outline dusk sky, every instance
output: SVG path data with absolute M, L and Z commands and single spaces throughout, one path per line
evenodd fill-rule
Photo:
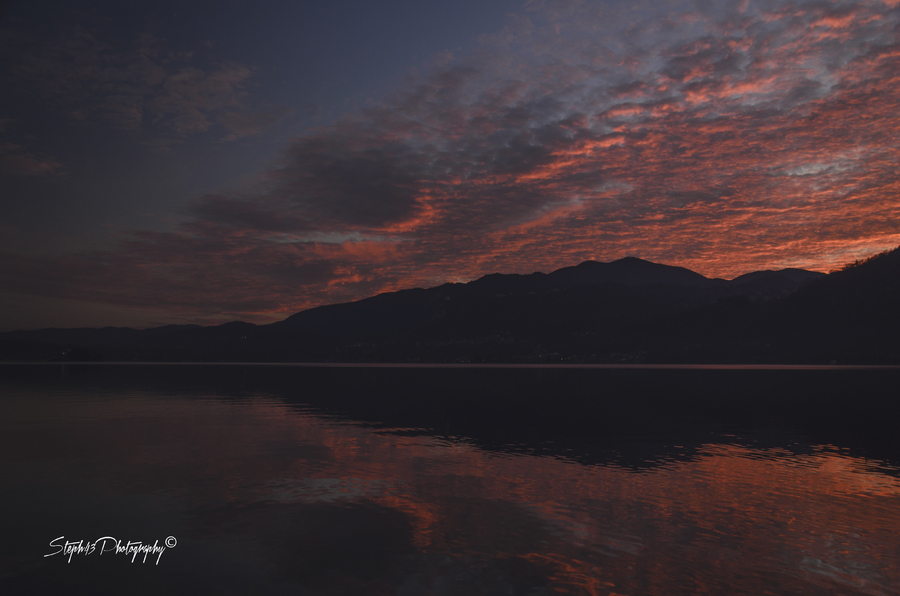
M 6 2 L 0 12 L 0 329 L 113 325 L 143 327 L 175 323 L 271 322 L 312 306 L 353 300 L 386 291 L 468 281 L 489 273 L 547 272 L 586 260 L 611 261 L 628 255 L 689 268 L 710 277 L 730 278 L 754 270 L 800 267 L 822 271 L 900 245 L 900 0 L 635 2 L 535 1 L 235 2 Z

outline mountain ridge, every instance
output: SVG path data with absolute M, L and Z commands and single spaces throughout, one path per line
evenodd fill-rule
M 208 327 L 175 325 L 143 330 L 123 328 L 17 331 L 0 334 L 0 358 L 7 360 L 99 360 L 220 361 L 573 362 L 867 362 L 900 361 L 900 347 L 895 346 L 887 332 L 898 327 L 890 306 L 897 293 L 900 252 L 896 250 L 829 274 L 793 269 L 757 271 L 729 280 L 707 278 L 688 269 L 629 257 L 608 263 L 587 261 L 547 273 L 486 275 L 472 281 L 383 293 L 353 302 L 321 306 L 298 312 L 268 326 L 235 321 Z

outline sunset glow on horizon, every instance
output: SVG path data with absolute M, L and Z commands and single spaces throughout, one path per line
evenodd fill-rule
M 900 244 L 900 3 L 890 0 L 630 3 L 532 0 L 506 15 L 503 27 L 482 31 L 476 43 L 437 51 L 371 98 L 315 118 L 274 92 L 267 81 L 295 76 L 291 60 L 265 65 L 223 53 L 198 33 L 196 55 L 185 53 L 190 43 L 135 27 L 120 40 L 99 26 L 65 24 L 47 33 L 24 17 L 5 17 L 0 35 L 4 81 L 16 93 L 0 118 L 0 169 L 11 190 L 0 251 L 0 274 L 7 303 L 70 301 L 129 313 L 119 318 L 136 326 L 177 322 L 270 322 L 309 307 L 364 298 L 382 292 L 471 280 L 486 274 L 546 272 L 592 259 L 607 262 L 627 256 L 686 267 L 709 277 L 731 278 L 755 270 L 797 267 L 825 272 Z M 71 193 L 85 195 L 79 216 L 50 215 L 52 205 Z M 36 311 L 6 316 L 0 327 L 51 326 Z M 94 320 L 72 307 L 72 326 Z M 348 36 L 346 51 L 366 52 Z M 166 188 L 186 188 L 178 200 Z M 46 216 L 23 205 L 44 205 Z

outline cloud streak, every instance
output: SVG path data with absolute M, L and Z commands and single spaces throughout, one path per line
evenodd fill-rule
M 54 176 L 64 172 L 64 166 L 55 160 L 37 155 L 19 144 L 8 142 L 0 142 L 0 172 L 15 176 L 33 177 Z
M 71 121 L 87 121 L 139 136 L 150 144 L 165 146 L 195 134 L 216 130 L 225 141 L 258 134 L 278 122 L 285 113 L 284 107 L 272 110 L 252 109 L 248 85 L 254 70 L 240 63 L 224 63 L 201 66 L 192 52 L 172 51 L 165 40 L 147 33 L 135 35 L 126 47 L 108 42 L 89 28 L 75 25 L 63 27 L 49 38 L 10 28 L 0 29 L 0 55 L 5 66 L 3 73 L 8 90 L 18 96 L 38 101 L 48 109 L 64 114 Z
M 401 288 L 470 279 L 485 273 L 545 271 L 590 258 L 608 260 L 628 255 L 687 266 L 708 275 L 730 277 L 755 269 L 796 266 L 826 270 L 854 258 L 900 244 L 900 17 L 900 5 L 880 1 L 703 3 L 702 9 L 662 3 L 652 8 L 588 2 L 533 2 L 469 57 L 440 59 L 430 74 L 412 76 L 398 92 L 377 105 L 295 139 L 257 187 L 242 194 L 205 196 L 193 205 L 190 219 L 172 233 L 134 233 L 114 253 L 71 255 L 65 260 L 33 257 L 21 268 L 47 272 L 28 281 L 30 293 L 75 292 L 80 298 L 130 304 L 151 303 L 212 316 L 265 316 Z M 246 76 L 226 69 L 203 80 L 226 91 L 209 91 L 210 103 L 225 101 Z M 150 102 L 140 108 L 169 115 L 171 130 L 185 132 L 204 123 Z M 1 268 L 6 281 L 15 276 L 8 263 Z

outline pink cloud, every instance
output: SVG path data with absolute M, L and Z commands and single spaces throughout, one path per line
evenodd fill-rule
M 23 291 L 45 294 L 67 292 L 84 300 L 163 305 L 180 312 L 243 313 L 242 318 L 261 317 L 397 289 L 471 279 L 486 273 L 546 271 L 588 259 L 609 260 L 629 255 L 686 266 L 710 276 L 730 277 L 756 269 L 799 266 L 822 270 L 900 244 L 900 156 L 899 15 L 882 3 L 861 1 L 847 5 L 781 3 L 765 12 L 752 2 L 741 10 L 717 5 L 715 14 L 677 18 L 664 14 L 639 14 L 625 4 L 600 17 L 583 6 L 535 8 L 528 21 L 484 39 L 484 49 L 469 57 L 448 58 L 382 103 L 295 139 L 255 190 L 198 198 L 189 221 L 170 233 L 138 232 L 123 240 L 116 252 L 25 259 L 0 265 L 0 277 Z M 210 85 L 231 89 L 242 80 L 237 71 Z M 234 118 L 233 129 L 253 129 L 253 123 Z M 823 30 L 840 30 L 840 39 L 821 35 Z

